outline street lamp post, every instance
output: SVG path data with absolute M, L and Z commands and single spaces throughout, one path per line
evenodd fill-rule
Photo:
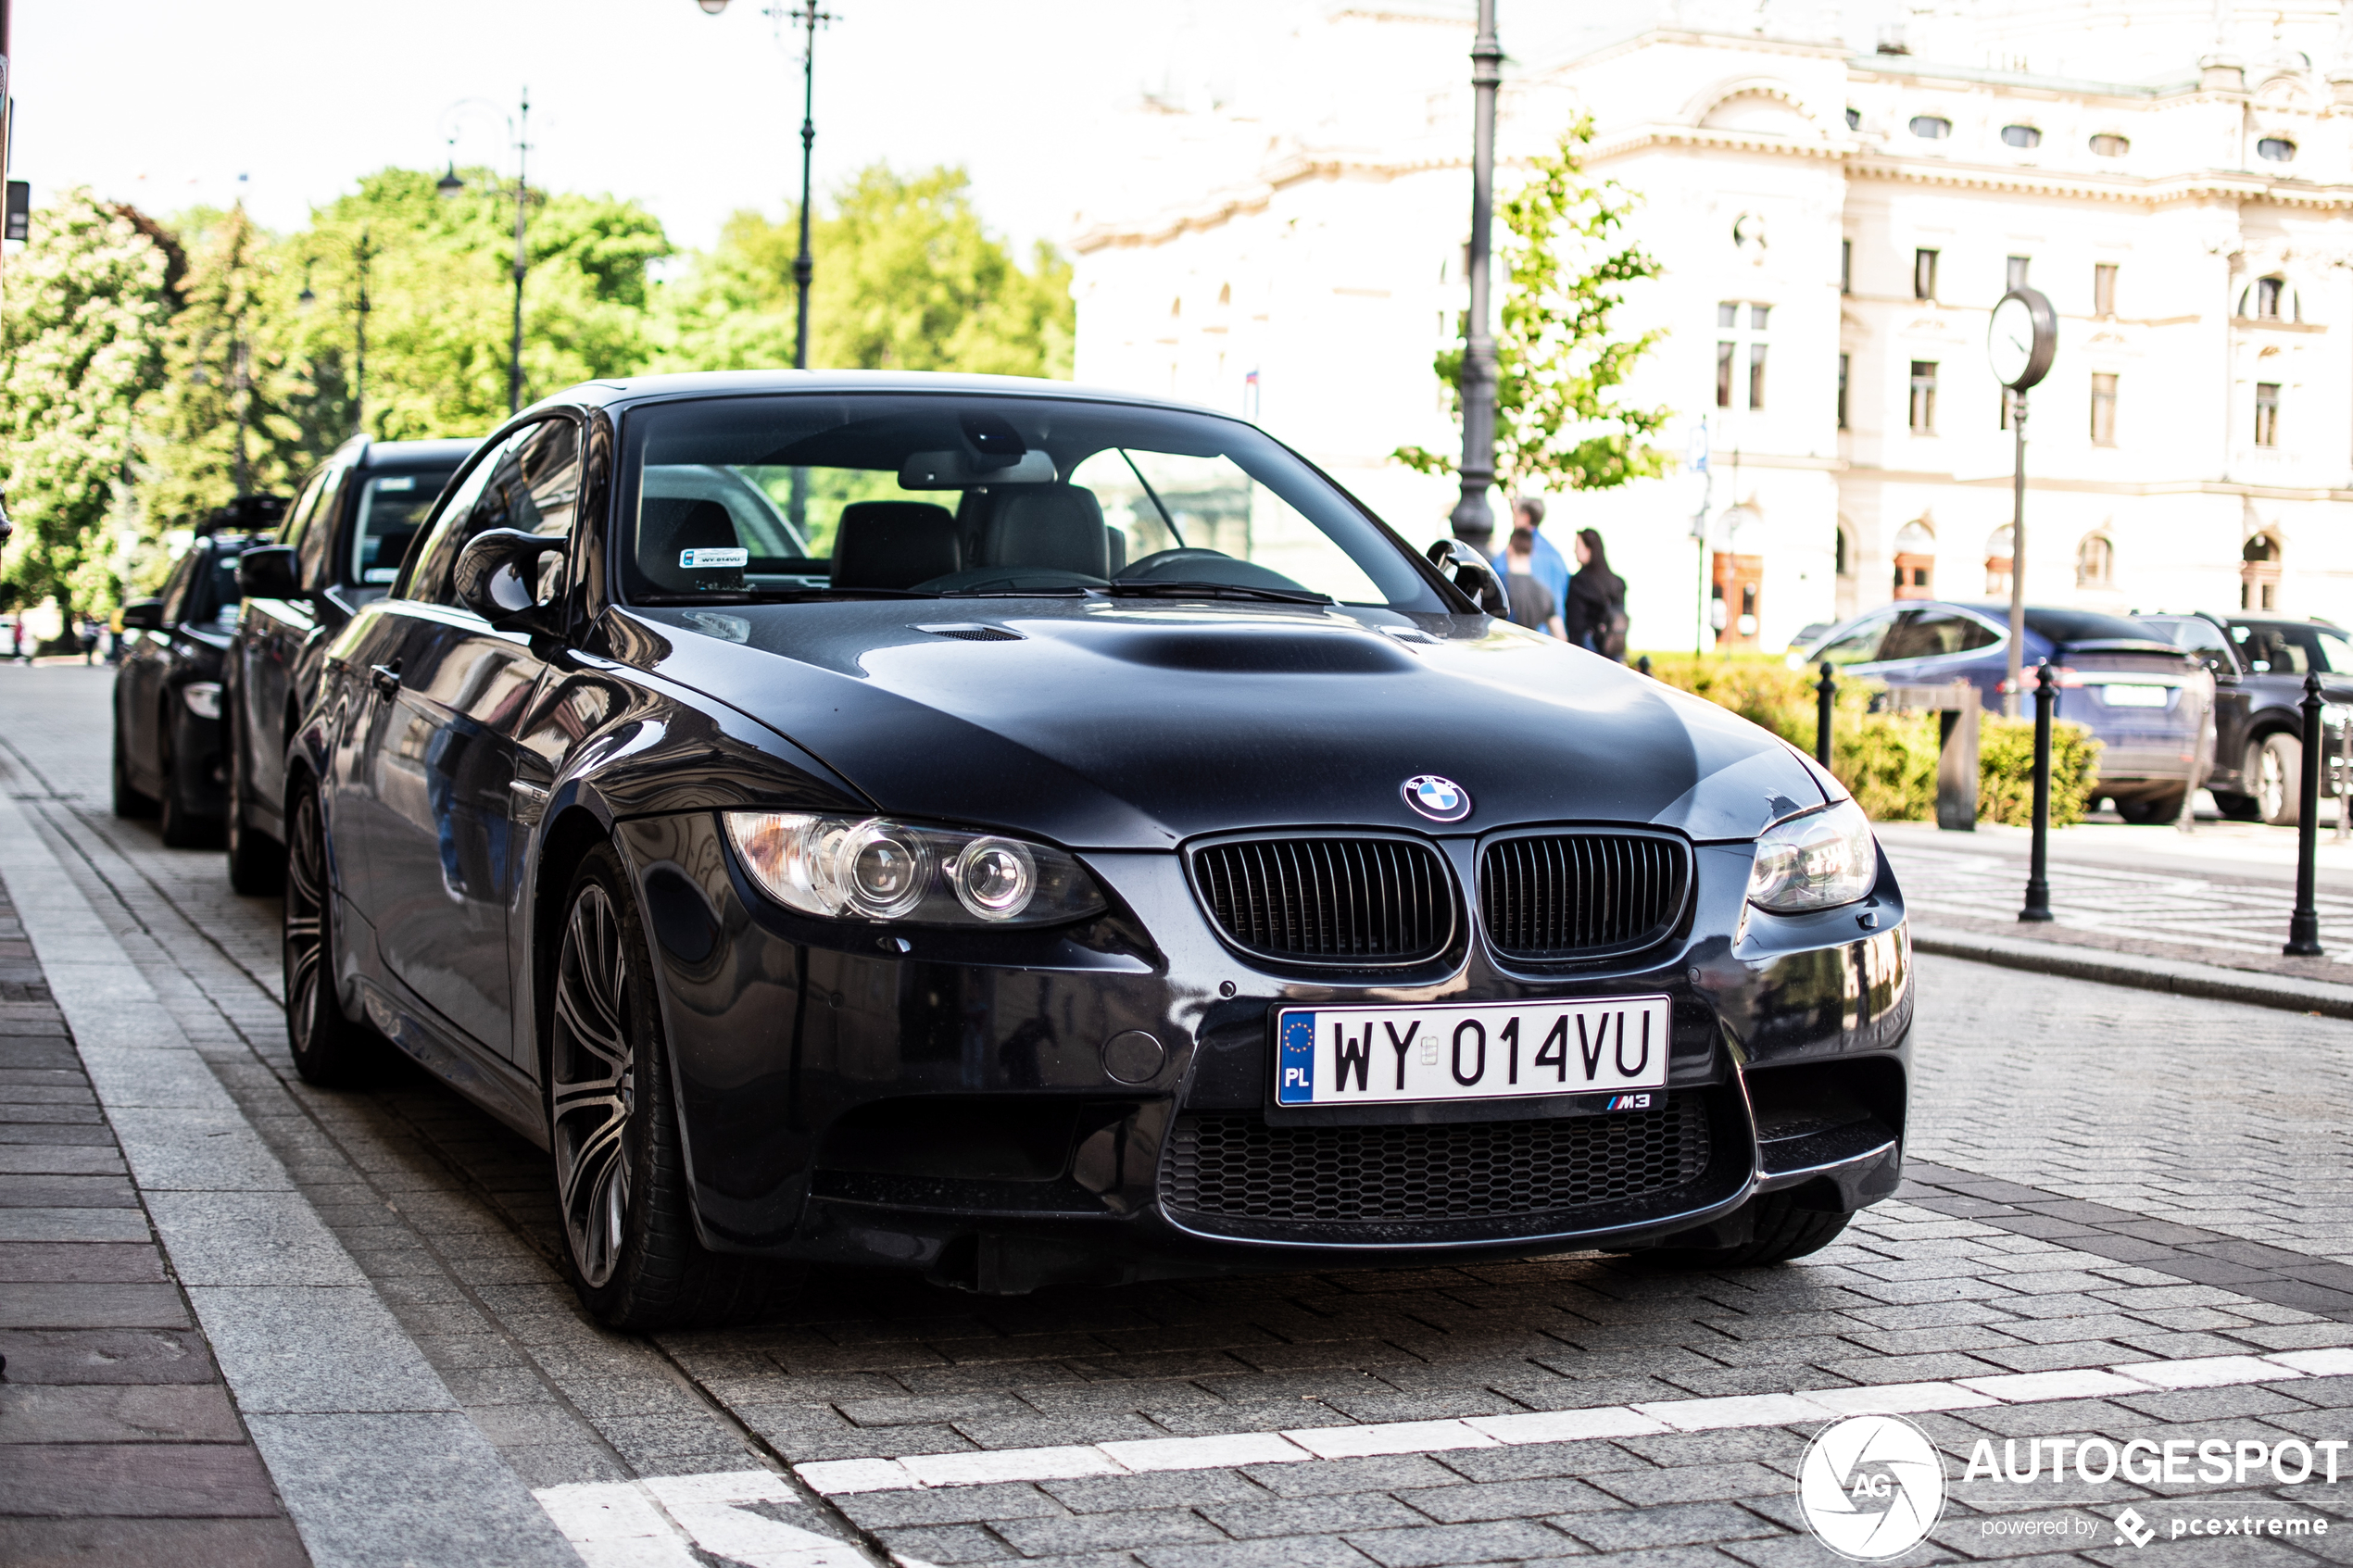
M 812 216 L 813 145 L 816 135 L 813 120 L 813 65 L 815 34 L 821 25 L 839 19 L 822 8 L 816 0 L 807 0 L 787 10 L 771 6 L 765 13 L 777 21 L 791 20 L 803 28 L 804 115 L 799 132 L 802 148 L 802 178 L 799 219 L 799 248 L 793 270 L 797 296 L 795 369 L 807 370 L 810 330 L 810 299 L 813 272 L 812 244 Z M 698 0 L 698 8 L 711 15 L 720 15 L 730 0 Z
M 1464 451 L 1460 467 L 1461 495 L 1450 519 L 1454 535 L 1484 555 L 1491 540 L 1494 521 L 1487 495 L 1494 481 L 1496 350 L 1491 332 L 1490 279 L 1496 105 L 1502 54 L 1496 32 L 1495 0 L 1479 0 L 1478 29 L 1472 52 L 1475 107 L 1473 209 L 1468 251 L 1469 311 L 1460 383 L 1463 415 Z
M 511 269 L 513 297 L 508 386 L 510 415 L 520 410 L 523 383 L 522 358 L 523 340 L 523 290 L 529 264 L 526 238 L 527 207 L 530 195 L 527 182 L 528 125 L 529 104 L 526 87 L 520 98 L 518 117 L 509 122 L 518 158 L 516 182 L 511 192 L 499 192 L 514 201 L 514 249 Z M 453 152 L 447 171 L 436 183 L 436 190 L 445 197 L 454 196 L 466 188 L 466 182 L 455 172 Z
M 354 304 L 356 346 L 353 382 L 355 412 L 354 433 L 365 433 L 365 382 L 368 320 L 371 307 L 369 292 L 370 263 L 376 251 L 371 243 L 371 231 L 364 228 L 357 241 L 346 245 L 355 266 L 358 296 Z M 316 296 L 306 275 L 305 286 L 297 297 L 297 303 L 306 309 L 316 304 Z

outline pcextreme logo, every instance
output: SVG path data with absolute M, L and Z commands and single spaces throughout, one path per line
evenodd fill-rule
M 1799 1466 L 1797 1488 L 1800 1508 L 1813 1532 L 1832 1552 L 1856 1562 L 1881 1562 L 1899 1556 L 1922 1541 L 1941 1518 L 1946 1500 L 1944 1458 L 1922 1429 L 1898 1415 L 1864 1414 L 1845 1417 L 1828 1425 L 1809 1443 Z

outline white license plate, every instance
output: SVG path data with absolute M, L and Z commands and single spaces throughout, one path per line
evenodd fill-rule
M 1293 1106 L 1384 1103 L 1596 1094 L 1663 1088 L 1668 1071 L 1670 1001 L 1664 996 L 1531 1004 L 1505 1003 L 1281 1010 L 1277 1025 L 1277 1105 Z
M 2102 686 L 2104 701 L 2110 706 L 2150 708 L 2167 707 L 2169 687 L 2146 684 L 2112 684 Z

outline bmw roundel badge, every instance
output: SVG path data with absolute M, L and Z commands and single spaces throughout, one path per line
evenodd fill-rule
M 1408 778 L 1402 786 L 1403 798 L 1417 813 L 1436 822 L 1453 822 L 1465 819 L 1472 811 L 1472 802 L 1466 789 L 1453 781 L 1438 775 L 1423 774 Z

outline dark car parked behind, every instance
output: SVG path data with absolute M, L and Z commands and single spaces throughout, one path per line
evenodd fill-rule
M 257 538 L 241 532 L 201 533 L 172 571 L 160 597 L 130 602 L 122 610 L 125 636 L 113 697 L 113 810 L 120 817 L 144 817 L 160 812 L 163 842 L 173 847 L 194 847 L 214 840 L 225 809 L 225 768 L 221 742 L 222 667 L 239 611 L 238 558 Z M 248 497 L 215 520 L 267 522 L 283 501 L 277 497 Z
M 360 435 L 345 444 L 305 483 L 278 535 L 247 554 L 239 571 L 245 601 L 224 673 L 224 718 L 229 726 L 227 837 L 231 883 L 242 894 L 277 892 L 283 878 L 284 753 L 295 720 L 315 690 L 323 646 L 358 608 L 385 595 L 422 521 L 446 483 L 476 445 L 463 440 L 379 442 Z
M 2326 762 L 2322 779 L 2323 797 L 2339 797 L 2347 787 L 2343 725 L 2346 705 L 2353 703 L 2353 636 L 2327 622 L 2186 613 L 2143 616 L 2142 621 L 2204 661 L 2216 679 L 2216 745 L 2208 786 L 2224 817 L 2295 826 L 2300 819 L 2303 682 L 2310 671 L 2322 675 Z
M 2137 621 L 2093 611 L 2052 607 L 2027 608 L 2022 668 L 2030 673 L 2043 661 L 2055 665 L 2058 692 L 2056 718 L 2084 724 L 2102 744 L 2096 794 L 2109 797 L 2129 822 L 2167 822 L 2178 816 L 2195 763 L 2204 723 L 2195 692 L 2207 679 L 2197 661 Z M 1984 707 L 1998 713 L 2007 672 L 2007 606 L 1901 600 L 1836 627 L 1791 660 L 1794 664 L 1832 663 L 1861 676 L 1892 684 L 1931 685 L 1965 680 L 1978 686 Z

